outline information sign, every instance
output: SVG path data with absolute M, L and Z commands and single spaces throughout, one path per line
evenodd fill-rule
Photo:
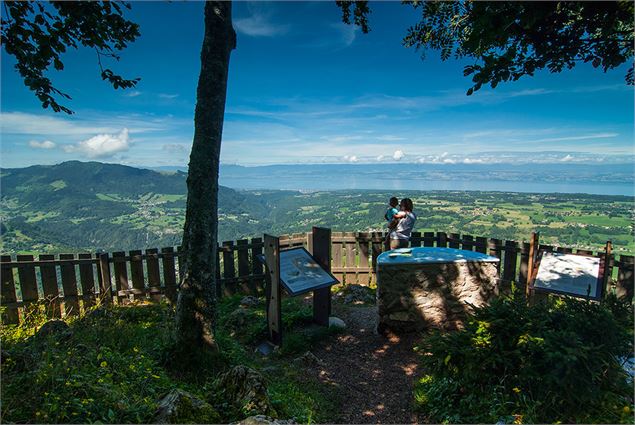
M 331 286 L 340 282 L 330 273 L 323 269 L 312 255 L 303 246 L 286 250 L 280 251 L 280 281 L 289 295 L 294 296 Z M 258 258 L 264 262 L 264 256 L 259 254 Z
M 586 297 L 597 299 L 601 296 L 600 258 L 579 255 L 548 252 L 543 252 L 534 284 L 535 289 L 580 297 Z

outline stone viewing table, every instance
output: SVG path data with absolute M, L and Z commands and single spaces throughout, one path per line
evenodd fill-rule
M 486 305 L 492 298 L 498 295 L 498 258 L 476 252 L 447 248 L 415 247 L 384 252 L 377 258 L 377 301 L 379 317 L 378 331 L 382 332 L 387 329 L 397 332 L 416 331 L 431 328 L 450 330 L 462 327 L 467 312 L 471 310 L 471 305 L 478 306 Z

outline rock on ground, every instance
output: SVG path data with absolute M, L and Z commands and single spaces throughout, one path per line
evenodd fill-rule
M 293 360 L 293 363 L 300 365 L 307 366 L 315 366 L 322 365 L 323 361 L 317 357 L 312 353 L 308 351 L 301 356 Z
M 252 416 L 232 425 L 290 425 L 297 423 L 293 420 L 284 420 L 274 419 L 270 417 L 263 415 L 255 415 L 257 416 Z
M 230 404 L 242 411 L 245 415 L 264 414 L 276 414 L 271 405 L 267 392 L 265 381 L 263 376 L 255 370 L 245 366 L 239 365 L 220 375 L 216 383 L 217 390 L 222 393 L 223 398 Z
M 335 299 L 340 300 L 346 304 L 373 304 L 377 301 L 372 289 L 366 286 L 361 285 L 357 284 L 348 284 L 343 287 L 340 291 L 335 294 Z
M 217 411 L 208 403 L 181 389 L 174 389 L 160 401 L 156 412 L 153 419 L 153 423 L 166 424 L 195 423 L 218 423 L 221 419 Z

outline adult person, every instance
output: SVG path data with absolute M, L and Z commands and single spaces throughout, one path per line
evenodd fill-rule
M 403 198 L 400 203 L 400 211 L 394 216 L 396 221 L 398 219 L 397 226 L 390 233 L 390 249 L 404 248 L 408 247 L 408 243 L 417 218 L 413 211 L 413 204 L 412 200 L 408 198 Z

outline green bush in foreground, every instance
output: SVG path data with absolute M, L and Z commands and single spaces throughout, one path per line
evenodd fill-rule
M 620 360 L 633 355 L 633 318 L 631 306 L 612 297 L 601 305 L 580 300 L 555 298 L 529 307 L 523 297 L 497 299 L 488 307 L 477 309 L 462 331 L 431 335 L 418 349 L 426 354 L 422 356 L 423 370 L 427 373 L 418 383 L 415 390 L 415 405 L 434 422 L 467 423 L 494 423 L 502 420 L 508 423 L 604 423 L 633 422 L 633 383 L 625 371 Z

